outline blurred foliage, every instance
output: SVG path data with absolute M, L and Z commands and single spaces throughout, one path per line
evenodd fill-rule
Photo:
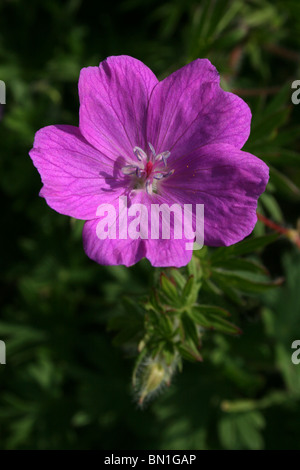
M 97 64 L 108 55 L 129 54 L 142 60 L 161 78 L 195 58 L 207 56 L 220 71 L 223 89 L 235 92 L 248 102 L 253 113 L 252 133 L 244 149 L 264 159 L 271 169 L 270 184 L 259 202 L 259 212 L 286 229 L 295 228 L 299 216 L 300 184 L 299 106 L 291 105 L 291 82 L 300 78 L 300 3 L 296 0 L 169 0 L 126 0 L 102 3 L 77 0 L 28 0 L 2 0 L 0 7 L 0 79 L 6 81 L 7 95 L 0 125 L 1 150 L 0 189 L 3 203 L 2 230 L 0 339 L 7 343 L 7 365 L 0 365 L 0 449 L 19 449 L 299 449 L 298 424 L 300 417 L 300 367 L 291 362 L 291 343 L 300 337 L 300 253 L 287 237 L 268 235 L 271 231 L 259 222 L 252 237 L 232 247 L 197 251 L 191 264 L 184 270 L 153 270 L 146 260 L 131 268 L 97 266 L 83 254 L 81 236 L 82 223 L 54 213 L 37 195 L 42 184 L 27 155 L 37 128 L 56 123 L 78 124 L 77 81 L 81 67 Z M 156 387 L 164 391 L 141 412 L 135 402 Z M 138 353 L 133 379 L 135 392 L 131 389 L 130 374 Z

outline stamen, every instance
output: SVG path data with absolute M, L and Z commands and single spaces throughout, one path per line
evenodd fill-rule
M 174 169 L 170 170 L 170 171 L 166 173 L 162 173 L 160 172 L 155 174 L 153 177 L 154 178 L 158 180 L 160 180 L 167 177 L 172 175 L 174 173 Z
M 155 158 L 156 154 L 155 150 L 153 146 L 149 141 L 148 144 L 152 153 Z
M 137 166 L 133 165 L 128 165 L 124 166 L 121 170 L 122 171 L 124 175 L 131 175 L 137 172 L 138 168 Z
M 151 195 L 153 191 L 152 190 L 152 184 L 150 180 L 147 180 L 146 185 L 146 190 L 147 194 Z
M 124 165 L 121 170 L 124 175 L 128 175 L 135 176 L 132 181 L 133 189 L 144 189 L 150 195 L 157 192 L 159 188 L 158 181 L 162 180 L 170 176 L 174 173 L 173 169 L 169 171 L 167 167 L 167 160 L 170 155 L 170 151 L 164 151 L 157 155 L 153 146 L 149 141 L 148 144 L 152 154 L 148 156 L 142 148 L 136 146 L 133 150 L 137 160 L 142 163 Z
M 141 148 L 136 146 L 137 147 L 134 147 L 133 151 L 136 157 L 139 161 L 147 160 L 147 156 L 145 152 Z
M 161 159 L 164 163 L 165 167 L 167 166 L 167 159 L 170 155 L 170 152 L 168 151 L 164 151 L 166 152 L 163 152 L 156 156 L 155 159 L 157 161 L 161 161 Z
M 162 156 L 165 167 L 167 166 L 167 160 L 170 155 L 170 152 L 168 151 L 164 152 L 163 152 Z

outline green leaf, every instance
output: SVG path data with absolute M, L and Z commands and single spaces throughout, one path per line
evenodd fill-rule
M 214 306 L 200 306 L 193 306 L 189 312 L 190 317 L 198 324 L 204 328 L 219 331 L 223 333 L 233 334 L 234 335 L 241 334 L 241 330 L 236 326 L 223 318 L 224 314 L 224 310 Z
M 274 196 L 266 192 L 262 194 L 260 198 L 260 202 L 268 212 L 274 221 L 278 223 L 282 223 L 284 219 L 283 216 L 281 209 Z
M 289 198 L 296 199 L 296 200 L 300 199 L 300 191 L 299 187 L 295 184 L 285 175 L 284 175 L 277 170 L 273 167 L 270 167 L 270 180 L 275 186 L 278 191 Z
M 232 257 L 236 257 L 254 252 L 255 251 L 263 248 L 269 244 L 273 242 L 278 238 L 278 234 L 273 234 L 254 238 L 249 238 L 229 247 L 222 247 L 215 250 L 211 257 L 212 264 L 218 261 L 227 259 Z
M 176 283 L 180 288 L 181 289 L 183 289 L 185 285 L 186 281 L 186 280 L 185 276 L 183 276 L 178 268 L 174 268 L 170 270 L 170 274 L 173 279 L 174 279 Z
M 263 449 L 264 443 L 261 432 L 265 425 L 265 421 L 262 414 L 257 411 L 251 411 L 253 412 L 231 414 L 224 416 L 219 423 L 219 434 L 222 444 L 226 449 L 237 450 L 249 449 L 254 450 L 258 450 Z
M 281 109 L 276 111 L 272 114 L 265 115 L 260 119 L 254 121 L 251 131 L 251 141 L 256 141 L 256 143 L 263 141 L 272 137 L 272 133 L 276 130 L 287 121 L 290 111 L 287 107 L 286 109 Z
M 160 314 L 158 318 L 159 322 L 158 326 L 161 333 L 163 337 L 168 338 L 171 336 L 172 336 L 174 328 L 173 324 L 169 317 L 165 314 Z
M 245 293 L 255 293 L 264 292 L 269 289 L 276 287 L 282 283 L 284 279 L 279 278 L 274 281 L 267 281 L 265 277 L 251 276 L 250 277 L 250 273 L 244 273 L 236 271 L 227 271 L 220 268 L 213 268 L 212 273 L 213 279 L 218 283 L 220 280 L 223 285 L 227 283 L 232 288 L 234 288 Z
M 213 314 L 215 315 L 219 315 L 222 317 L 226 318 L 231 316 L 231 314 L 225 309 L 218 306 L 212 305 L 198 304 L 200 305 L 195 306 L 202 314 L 207 315 Z
M 197 300 L 200 284 L 195 282 L 194 276 L 192 275 L 191 275 L 186 282 L 186 283 L 182 292 L 182 304 L 188 306 L 194 304 Z
M 220 260 L 213 265 L 216 267 L 221 267 L 228 270 L 250 272 L 263 274 L 267 274 L 267 272 L 266 268 L 262 265 L 252 260 L 246 259 L 233 258 L 223 261 L 225 260 Z
M 265 161 L 269 164 L 276 165 L 276 168 L 285 168 L 289 166 L 300 168 L 300 155 L 299 153 L 289 149 L 280 149 L 276 148 L 272 150 L 268 144 L 267 149 L 264 153 L 265 157 Z M 297 130 L 299 137 L 300 130 Z M 256 156 L 261 156 L 258 152 Z
M 158 299 L 157 292 L 154 290 L 152 290 L 150 296 L 149 301 L 144 304 L 144 308 L 147 310 L 152 309 L 158 312 L 159 312 L 162 310 L 162 306 L 160 304 Z
M 114 316 L 109 320 L 107 327 L 107 331 L 119 330 L 113 341 L 113 345 L 119 346 L 132 341 L 138 341 L 143 333 L 144 329 L 144 312 L 138 302 L 134 302 L 131 298 L 127 297 L 122 298 L 122 302 L 125 312 Z
M 165 294 L 167 298 L 171 301 L 173 305 L 179 300 L 178 290 L 173 282 L 163 273 L 162 273 L 160 277 L 161 287 L 161 292 Z
M 203 359 L 199 352 L 195 347 L 185 344 L 178 344 L 177 346 L 178 350 L 183 358 L 191 362 L 201 362 L 204 360 Z
M 167 366 L 171 366 L 175 359 L 175 355 L 174 344 L 169 342 L 168 344 L 167 342 L 162 352 L 164 358 L 167 365 Z
M 188 273 L 191 277 L 192 275 L 197 282 L 201 277 L 202 275 L 202 270 L 198 259 L 197 259 L 196 255 L 193 255 L 187 267 L 188 269 Z M 198 254 L 199 253 L 203 250 L 198 250 Z
M 291 90 L 290 83 L 285 83 L 287 84 L 283 85 L 280 91 L 274 95 L 270 101 L 265 108 L 263 115 L 263 119 L 264 118 L 271 115 L 275 112 L 280 108 L 285 107 L 287 102 L 290 98 Z
M 194 345 L 196 347 L 198 346 L 200 337 L 195 325 L 195 324 L 192 318 L 188 316 L 188 314 L 184 312 L 181 316 L 180 320 L 182 328 L 182 335 L 184 343 L 186 343 L 190 345 Z
M 141 331 L 134 326 L 131 326 L 123 329 L 115 336 L 113 340 L 113 344 L 116 346 L 120 346 L 126 343 L 128 343 L 132 341 L 137 341 L 137 336 L 138 336 L 140 332 Z
M 218 284 L 217 286 L 214 280 L 207 279 L 203 284 L 203 288 L 207 290 L 211 291 L 216 295 L 222 296 L 224 294 L 234 303 L 241 306 L 245 306 L 245 303 L 241 295 L 237 290 L 233 288 L 227 283 L 222 281 L 222 279 L 218 279 Z

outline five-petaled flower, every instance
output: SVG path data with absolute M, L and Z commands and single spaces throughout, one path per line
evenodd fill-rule
M 128 56 L 108 57 L 97 67 L 86 67 L 81 72 L 79 82 L 80 114 L 79 127 L 64 125 L 47 126 L 38 131 L 30 155 L 42 178 L 43 186 L 40 194 L 54 210 L 62 214 L 86 221 L 83 230 L 84 249 L 89 257 L 101 264 L 122 264 L 130 266 L 146 256 L 153 266 L 184 266 L 191 260 L 192 252 L 185 249 L 185 239 L 98 239 L 96 231 L 98 221 L 97 208 L 104 203 L 113 204 L 118 211 L 118 199 L 125 195 L 130 203 L 155 204 L 204 204 L 205 213 L 204 228 L 204 244 L 211 246 L 232 245 L 250 234 L 256 222 L 257 199 L 265 189 L 268 179 L 268 169 L 264 162 L 252 155 L 240 150 L 248 138 L 250 131 L 251 113 L 247 104 L 239 97 L 220 88 L 218 72 L 208 59 L 197 59 L 161 81 L 140 61 Z

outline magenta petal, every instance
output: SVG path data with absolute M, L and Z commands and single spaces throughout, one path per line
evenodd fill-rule
M 145 246 L 146 240 L 140 238 L 135 240 L 131 239 L 128 235 L 128 221 L 130 221 L 127 214 L 127 208 L 119 210 L 120 205 L 119 198 L 111 202 L 109 207 L 105 207 L 103 214 L 95 219 L 85 223 L 83 231 L 83 244 L 86 254 L 93 260 L 102 265 L 120 265 L 130 266 L 138 262 L 146 255 L 146 250 Z M 101 240 L 99 235 L 100 231 L 99 227 L 101 222 L 104 221 L 109 213 L 114 215 L 103 225 L 102 232 L 106 231 L 110 231 L 110 236 Z M 127 207 L 134 203 L 140 203 L 142 194 L 138 193 L 127 200 Z M 125 231 L 127 239 L 121 239 L 119 231 L 119 227 Z
M 40 129 L 36 134 L 33 149 L 29 152 L 34 164 L 40 173 L 43 185 L 40 195 L 46 199 L 48 205 L 60 213 L 84 220 L 95 218 L 98 205 L 109 199 L 113 199 L 121 192 L 116 183 L 117 175 L 116 163 L 102 154 L 88 143 L 81 134 L 78 128 L 66 125 L 64 126 L 51 126 Z
M 97 218 L 86 222 L 83 229 L 83 244 L 86 255 L 99 264 L 104 265 L 124 265 L 128 267 L 134 265 L 144 257 L 146 253 L 145 242 L 144 240 L 133 240 L 129 239 L 125 240 L 115 239 L 110 239 L 100 240 L 97 236 L 96 232 L 99 221 Z
M 80 129 L 82 133 L 89 142 L 105 154 L 134 158 L 133 149 L 136 146 L 146 149 L 145 131 L 148 103 L 151 92 L 158 81 L 153 72 L 140 61 L 128 56 L 117 56 L 108 58 L 100 63 L 99 67 L 89 67 L 82 69 L 79 81 L 80 113 Z
M 161 185 L 161 190 L 164 195 L 168 194 L 170 200 L 183 204 L 204 204 L 204 244 L 212 246 L 230 245 L 238 242 L 251 233 L 257 221 L 256 211 L 258 198 L 264 192 L 269 176 L 269 170 L 266 164 L 255 156 L 239 150 L 228 144 L 214 144 L 205 146 L 190 154 L 188 158 L 178 159 L 175 164 L 175 173 Z
M 174 239 L 174 222 L 173 215 L 171 215 L 170 220 L 170 239 L 163 239 L 162 232 L 162 219 L 160 222 L 159 239 L 153 239 L 153 235 L 150 226 L 150 217 L 149 220 L 149 232 L 151 235 L 147 241 L 146 246 L 146 257 L 154 267 L 181 267 L 187 265 L 191 259 L 192 255 L 192 250 L 186 248 L 187 243 L 192 245 L 193 240 L 185 238 L 184 233 L 183 218 L 181 223 L 182 229 L 182 239 Z M 170 196 L 164 197 L 158 194 L 154 194 L 151 196 L 146 195 L 143 200 L 148 206 L 148 210 L 151 215 L 151 205 L 157 205 L 162 208 L 164 203 L 170 210 L 172 207 L 172 202 Z M 181 206 L 182 214 L 183 216 L 183 210 Z
M 147 138 L 154 146 L 157 152 L 169 150 L 172 156 L 177 158 L 187 154 L 201 146 L 211 143 L 228 143 L 240 149 L 248 138 L 250 131 L 251 113 L 249 107 L 242 99 L 235 95 L 224 91 L 220 88 L 218 72 L 208 59 L 197 59 L 169 76 L 158 84 L 153 91 L 150 101 L 148 115 Z
M 192 255 L 192 251 L 186 249 L 186 242 L 189 241 L 184 238 L 179 240 L 173 239 L 173 233 L 172 226 L 170 231 L 171 235 L 170 239 L 164 240 L 161 237 L 161 232 L 159 239 L 151 239 L 151 204 L 160 204 L 167 202 L 157 195 L 150 196 L 142 191 L 137 191 L 128 198 L 127 219 L 124 215 L 124 210 L 119 211 L 119 198 L 112 202 L 110 209 L 107 205 L 103 214 L 99 217 L 86 223 L 83 230 L 83 241 L 86 254 L 97 263 L 105 265 L 117 265 L 122 264 L 126 266 L 130 266 L 136 263 L 144 257 L 148 258 L 153 266 L 164 267 L 169 266 L 180 267 L 186 265 L 190 260 Z M 143 204 L 147 212 L 147 218 L 143 217 L 140 225 L 140 229 L 144 238 L 140 238 L 133 240 L 129 235 L 128 228 L 136 217 L 130 215 L 130 209 L 133 209 L 133 204 Z M 105 220 L 105 226 L 110 235 L 103 239 L 99 237 L 99 228 L 102 220 Z M 120 226 L 125 232 L 128 239 L 121 239 L 119 232 Z M 107 219 L 108 210 L 115 213 L 115 217 Z
M 146 258 L 151 262 L 152 266 L 157 267 L 174 267 L 178 268 L 187 265 L 190 261 L 192 256 L 193 250 L 186 250 L 186 244 L 187 240 L 153 240 L 149 239 L 146 246 L 147 250 Z

